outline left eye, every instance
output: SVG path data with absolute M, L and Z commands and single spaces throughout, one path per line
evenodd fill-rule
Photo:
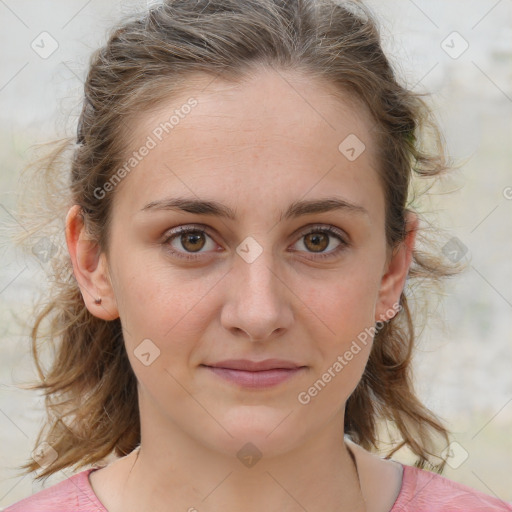
M 163 243 L 170 248 L 171 252 L 178 257 L 186 259 L 197 259 L 203 248 L 215 250 L 215 243 L 205 230 L 195 226 L 184 227 L 180 226 L 166 237 Z M 306 248 L 306 252 L 317 254 L 316 258 L 332 257 L 349 245 L 342 233 L 336 229 L 330 226 L 328 227 L 318 227 L 312 228 L 305 232 L 301 233 L 299 241 Z M 324 252 L 331 244 L 332 237 L 336 239 L 338 243 L 330 252 Z M 184 251 L 176 247 L 175 243 L 179 243 Z M 208 239 L 210 242 L 210 247 L 208 247 Z
M 319 255 L 320 258 L 329 257 L 334 255 L 345 248 L 348 244 L 341 233 L 337 230 L 331 227 L 319 227 L 308 230 L 306 233 L 302 233 L 301 238 L 299 239 L 306 248 Z M 333 238 L 337 239 L 337 245 L 331 250 L 325 253 L 325 251 L 331 244 L 332 237 Z

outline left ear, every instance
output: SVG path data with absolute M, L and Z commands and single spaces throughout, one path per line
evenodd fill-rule
M 391 319 L 399 310 L 400 297 L 405 285 L 412 259 L 412 254 L 414 249 L 419 220 L 415 213 L 408 211 L 406 214 L 406 235 L 404 240 L 394 248 L 389 259 L 385 273 L 382 277 L 375 312 L 375 321 L 385 322 Z

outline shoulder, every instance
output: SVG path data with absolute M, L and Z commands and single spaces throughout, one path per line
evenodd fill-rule
M 107 512 L 95 495 L 89 482 L 89 473 L 94 469 L 88 469 L 70 477 L 65 480 L 38 492 L 4 509 L 4 512 Z
M 391 512 L 403 512 L 413 510 L 421 512 L 512 512 L 512 505 L 494 497 L 448 479 L 438 474 L 404 465 L 402 488 L 393 507 Z

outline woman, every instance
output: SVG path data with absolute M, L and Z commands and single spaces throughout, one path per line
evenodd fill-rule
M 410 366 L 415 324 L 407 299 L 415 279 L 438 279 L 452 270 L 414 244 L 421 229 L 419 215 L 408 205 L 412 177 L 434 178 L 447 168 L 441 154 L 428 154 L 420 137 L 429 115 L 422 100 L 399 84 L 381 48 L 377 27 L 369 12 L 359 4 L 326 1 L 232 0 L 176 0 L 151 9 L 147 15 L 120 25 L 90 62 L 76 145 L 63 145 L 47 160 L 46 169 L 54 168 L 71 148 L 71 178 L 65 232 L 68 254 L 56 268 L 58 288 L 48 306 L 40 312 L 33 330 L 34 352 L 47 398 L 48 420 L 32 459 L 23 469 L 47 476 L 67 467 L 95 465 L 8 508 L 7 512 L 33 511 L 294 510 L 400 511 L 405 510 L 512 510 L 506 503 L 448 480 L 424 467 L 441 471 L 443 464 L 435 466 L 436 440 L 448 446 L 447 430 L 419 401 L 412 390 Z M 38 350 L 42 321 L 50 320 L 49 339 L 59 341 L 50 370 L 43 371 Z M 380 426 L 387 420 L 400 438 L 385 459 L 372 452 L 382 440 Z M 393 461 L 391 455 L 404 445 L 418 457 L 416 468 Z M 112 453 L 119 457 L 108 465 L 103 461 Z

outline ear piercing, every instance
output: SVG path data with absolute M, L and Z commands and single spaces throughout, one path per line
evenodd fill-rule
M 99 303 L 100 305 L 102 301 L 101 297 L 99 298 L 94 299 L 95 304 L 99 305 Z

